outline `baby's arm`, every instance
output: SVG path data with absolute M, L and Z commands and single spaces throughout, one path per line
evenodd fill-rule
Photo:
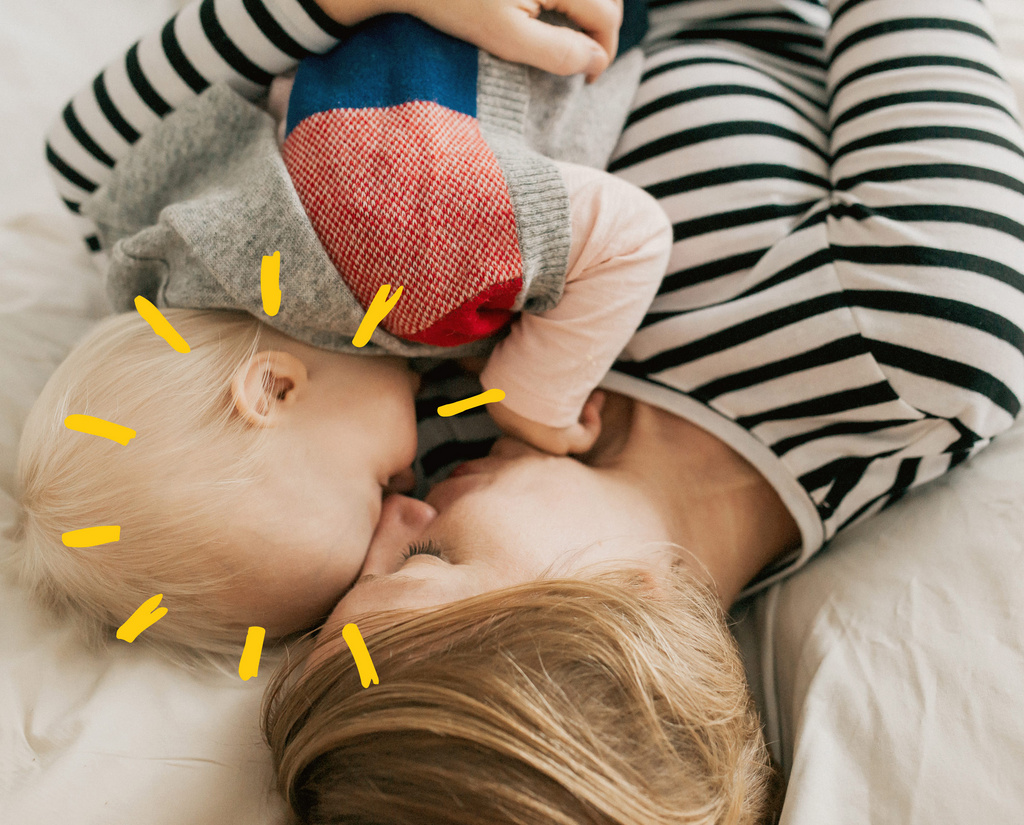
M 582 166 L 559 163 L 568 190 L 572 215 L 572 238 L 565 291 L 558 305 L 544 314 L 522 313 L 506 338 L 497 345 L 480 377 L 484 387 L 504 390 L 505 401 L 488 408 L 497 423 L 506 431 L 556 455 L 587 451 L 599 435 L 599 397 L 585 403 L 639 325 L 660 284 L 672 245 L 672 230 L 667 218 L 652 196 L 612 175 Z
M 83 201 L 110 179 L 114 167 L 141 137 L 169 113 L 217 82 L 224 82 L 246 97 L 255 98 L 264 93 L 274 77 L 293 69 L 304 56 L 329 52 L 348 26 L 380 13 L 406 11 L 453 35 L 468 40 L 503 57 L 567 74 L 586 70 L 591 77 L 601 73 L 614 53 L 621 16 L 620 0 L 358 0 L 197 0 L 186 6 L 159 30 L 146 36 L 110 64 L 68 103 L 46 134 L 46 155 L 58 193 L 71 211 L 77 213 Z M 534 20 L 542 6 L 562 10 L 592 36 Z M 81 228 L 91 249 L 98 251 L 99 241 L 89 221 Z
M 183 8 L 158 31 L 150 32 L 105 68 L 69 102 L 47 132 L 46 152 L 57 191 L 72 212 L 112 176 L 115 165 L 130 152 L 139 139 L 161 122 L 164 117 L 214 84 L 222 81 L 249 99 L 262 95 L 275 76 L 295 66 L 303 56 L 329 51 L 345 29 L 310 0 L 196 0 Z M 86 240 L 95 252 L 100 244 L 94 234 Z M 83 232 L 94 232 L 92 225 L 82 226 Z

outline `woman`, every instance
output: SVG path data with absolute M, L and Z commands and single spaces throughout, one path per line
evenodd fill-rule
M 268 702 L 267 730 L 284 792 L 305 821 L 414 822 L 747 822 L 763 816 L 764 752 L 743 699 L 737 661 L 722 632 L 722 607 L 800 566 L 835 533 L 898 500 L 907 490 L 955 467 L 1013 423 L 1024 391 L 1024 144 L 984 7 L 973 0 L 832 0 L 829 9 L 801 0 L 663 3 L 652 9 L 646 76 L 612 168 L 659 197 L 675 226 L 677 246 L 659 297 L 605 386 L 600 439 L 581 459 L 549 457 L 505 439 L 486 458 L 463 465 L 422 501 L 389 497 L 360 579 L 336 608 L 306 676 L 279 680 Z M 365 692 L 334 631 L 354 619 L 365 633 L 381 682 Z M 442 443 L 423 462 L 443 463 L 452 450 Z

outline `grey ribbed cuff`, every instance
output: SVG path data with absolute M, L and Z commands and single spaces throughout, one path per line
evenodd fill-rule
M 513 309 L 537 312 L 552 308 L 561 297 L 567 268 L 571 237 L 571 218 L 567 188 L 554 162 L 529 148 L 524 140 L 524 128 L 529 98 L 529 78 L 525 67 L 503 61 L 480 51 L 477 99 L 477 117 L 483 135 L 494 154 L 506 180 L 515 216 L 519 246 L 523 264 L 524 286 Z

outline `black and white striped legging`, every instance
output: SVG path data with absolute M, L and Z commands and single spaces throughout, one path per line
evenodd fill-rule
M 645 77 L 610 169 L 655 194 L 674 224 L 676 245 L 660 293 L 606 386 L 677 412 L 721 436 L 764 472 L 797 518 L 804 540 L 801 562 L 842 528 L 896 501 L 910 488 L 950 470 L 1011 425 L 1024 397 L 1024 146 L 1011 88 L 1002 80 L 988 12 L 979 0 L 832 0 L 829 10 L 813 0 L 655 0 Z

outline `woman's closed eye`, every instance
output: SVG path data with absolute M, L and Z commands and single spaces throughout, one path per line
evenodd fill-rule
M 403 553 L 402 560 L 403 564 L 411 557 L 417 555 L 431 555 L 448 562 L 447 554 L 442 547 L 432 540 L 414 542 L 407 547 Z

